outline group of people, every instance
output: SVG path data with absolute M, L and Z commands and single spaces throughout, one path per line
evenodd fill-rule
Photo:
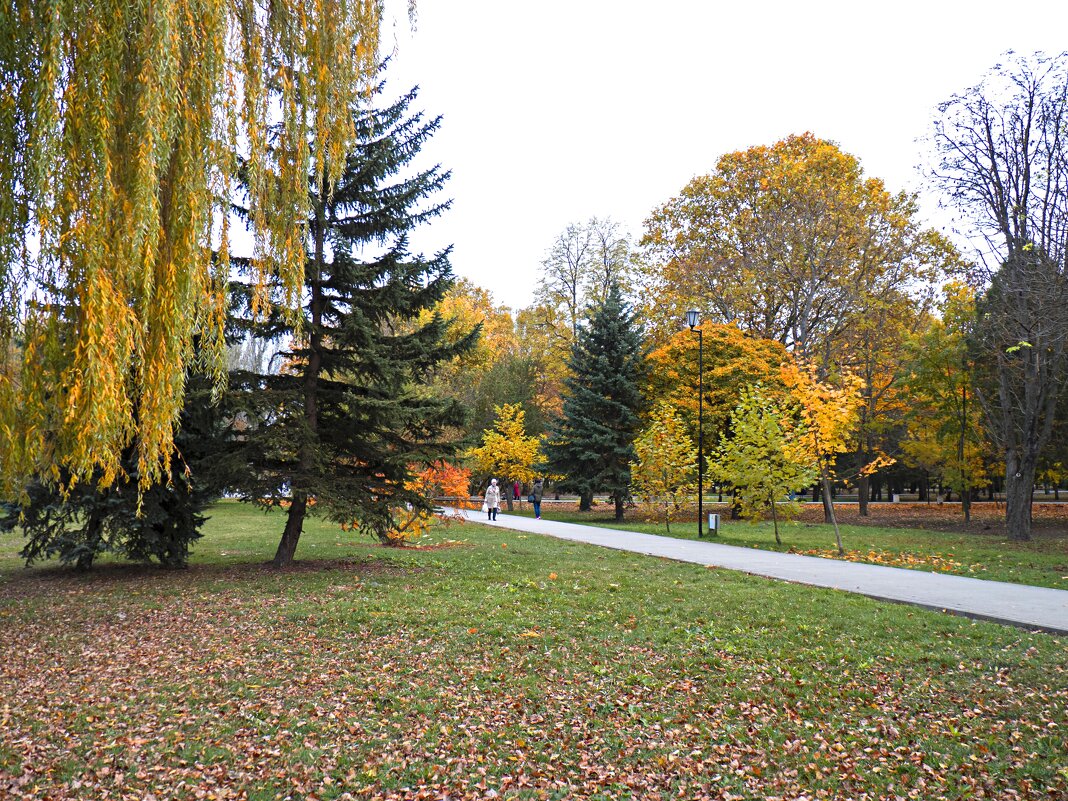
M 483 510 L 487 512 L 489 520 L 496 520 L 501 504 L 502 492 L 497 479 L 493 477 L 485 493 Z M 533 507 L 535 518 L 540 520 L 541 503 L 543 495 L 543 480 L 539 477 L 534 483 L 528 499 Z M 514 499 L 519 500 L 520 487 L 519 482 L 515 482 L 512 489 Z

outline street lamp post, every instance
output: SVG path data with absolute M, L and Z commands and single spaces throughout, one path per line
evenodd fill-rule
M 698 446 L 698 534 L 699 538 L 703 537 L 703 335 L 702 330 L 698 327 L 699 317 L 699 312 L 695 310 L 686 311 L 686 321 L 691 331 L 696 330 L 699 340 L 699 367 Z

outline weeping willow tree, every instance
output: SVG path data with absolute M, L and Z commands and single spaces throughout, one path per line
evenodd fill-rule
M 238 196 L 251 213 L 255 266 L 261 285 L 281 282 L 294 309 L 303 284 L 309 171 L 330 188 L 342 170 L 355 133 L 349 109 L 376 69 L 383 0 L 16 0 L 0 5 L 0 469 L 7 489 L 29 474 L 100 476 L 105 487 L 117 477 L 123 449 L 137 448 L 139 477 L 145 486 L 166 474 L 195 332 L 203 342 L 202 357 L 220 377 L 224 368 L 223 322 L 229 245 L 228 212 Z

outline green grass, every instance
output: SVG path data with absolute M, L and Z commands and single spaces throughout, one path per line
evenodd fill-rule
M 0 797 L 23 798 L 228 798 L 467 798 L 568 799 L 747 798 L 1060 798 L 1068 795 L 1065 765 L 1068 643 L 1063 639 L 862 598 L 479 526 L 435 529 L 425 550 L 383 549 L 324 524 L 309 524 L 299 549 L 300 566 L 278 573 L 265 567 L 281 532 L 281 517 L 225 503 L 215 508 L 190 570 L 170 572 L 105 564 L 94 576 L 18 567 L 11 538 L 0 539 L 0 623 L 5 634 L 0 683 Z
M 1008 540 L 1004 535 L 985 532 L 964 533 L 872 526 L 840 525 L 843 544 L 853 560 L 995 580 L 1064 589 L 1068 589 L 1068 536 L 1039 533 L 1032 541 L 1020 543 Z M 772 522 L 728 521 L 723 519 L 718 535 L 712 539 L 705 528 L 705 538 L 726 544 L 777 551 L 818 552 L 814 554 L 834 558 L 837 554 L 833 526 L 792 521 L 780 524 L 781 545 L 776 545 Z M 663 524 L 647 523 L 629 519 L 617 524 L 610 510 L 596 510 L 586 513 L 558 511 L 543 507 L 543 517 L 547 519 L 689 539 L 697 539 L 696 522 L 673 523 L 668 534 Z M 517 509 L 511 513 L 530 517 L 531 511 Z

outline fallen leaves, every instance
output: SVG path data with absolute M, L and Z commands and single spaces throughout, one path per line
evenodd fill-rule
M 870 549 L 866 551 L 854 550 L 847 550 L 843 555 L 839 555 L 836 549 L 829 548 L 817 549 L 803 549 L 791 547 L 789 553 L 837 559 L 854 562 L 908 568 L 930 568 L 936 571 L 957 574 L 964 572 L 982 572 L 985 568 L 980 564 L 966 565 L 952 558 L 954 554 L 918 554 L 906 552 L 893 552 Z
M 629 799 L 1009 799 L 1065 797 L 1068 778 L 1053 767 L 1065 744 L 1066 652 L 1054 639 L 953 620 L 904 624 L 905 614 L 885 613 L 873 624 L 870 603 L 652 560 L 642 561 L 532 539 L 504 554 L 488 535 L 468 548 L 404 553 L 405 563 L 349 560 L 278 573 L 258 568 L 195 568 L 177 575 L 27 578 L 0 588 L 0 603 L 17 612 L 4 620 L 5 650 L 0 669 L 0 797 L 16 799 L 159 799 L 334 798 L 385 801 L 506 798 Z

